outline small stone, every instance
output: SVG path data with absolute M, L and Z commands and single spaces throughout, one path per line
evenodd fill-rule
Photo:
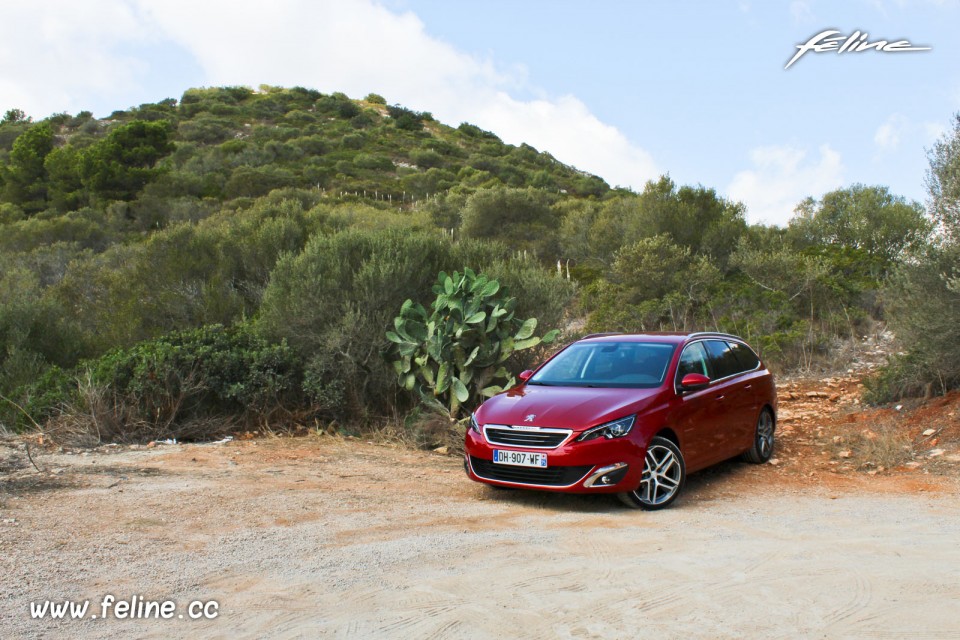
M 844 450 L 838 453 L 840 458 L 849 458 L 852 456 L 852 452 L 849 450 Z
M 930 428 L 923 431 L 922 435 L 926 437 L 930 436 L 936 433 L 935 429 Z
M 443 455 L 447 455 L 449 452 L 449 448 L 446 446 L 442 446 L 434 449 L 433 451 L 439 454 Z
M 772 458 L 767 462 L 771 465 L 776 466 L 780 464 L 780 460 L 776 458 Z
M 934 449 L 930 451 L 929 450 L 928 456 L 932 458 L 941 456 L 945 453 L 945 449 Z

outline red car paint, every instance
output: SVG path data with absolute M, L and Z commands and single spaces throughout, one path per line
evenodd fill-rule
M 776 420 L 776 394 L 773 376 L 743 341 L 731 335 L 712 333 L 677 334 L 653 333 L 588 337 L 561 350 L 529 376 L 525 371 L 518 385 L 486 401 L 474 414 L 475 424 L 467 432 L 465 444 L 465 467 L 470 479 L 492 485 L 578 493 L 612 493 L 636 490 L 641 481 L 648 444 L 656 436 L 666 437 L 679 447 L 687 474 L 749 451 L 754 444 L 761 412 L 766 411 Z M 674 347 L 662 382 L 650 388 L 615 386 L 544 386 L 536 384 L 540 371 L 567 349 L 577 345 L 603 344 L 628 346 L 633 342 Z M 493 463 L 493 450 L 547 454 L 547 468 L 531 470 Z M 637 416 L 628 434 L 620 437 L 599 437 L 583 442 L 576 439 L 593 427 L 631 416 Z M 503 444 L 503 437 L 533 438 L 552 429 L 572 431 L 559 446 L 546 447 Z M 615 483 L 585 485 L 597 470 L 622 462 L 627 469 Z M 709 376 L 677 370 L 684 352 L 686 369 L 694 359 L 708 366 Z M 731 363 L 756 362 L 756 367 L 722 377 L 715 374 L 731 371 Z M 541 479 L 563 467 L 562 479 Z M 693 383 L 687 390 L 681 387 L 682 381 Z M 772 453 L 772 430 L 769 450 L 764 460 Z

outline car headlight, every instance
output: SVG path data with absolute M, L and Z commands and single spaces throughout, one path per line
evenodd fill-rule
M 478 422 L 474 413 L 471 413 L 470 418 L 470 429 L 479 434 L 481 433 L 480 427 Z
M 628 416 L 628 417 L 607 423 L 590 429 L 586 431 L 577 438 L 578 443 L 602 437 L 609 439 L 626 436 L 630 431 L 635 421 L 635 416 Z

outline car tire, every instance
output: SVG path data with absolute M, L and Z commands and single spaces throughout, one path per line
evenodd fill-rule
M 635 490 L 617 494 L 620 500 L 628 507 L 646 510 L 660 510 L 672 504 L 682 490 L 686 476 L 685 464 L 681 451 L 672 441 L 660 436 L 655 436 L 647 446 L 641 483 Z
M 756 427 L 753 442 L 752 448 L 743 454 L 743 459 L 754 464 L 762 464 L 767 462 L 772 456 L 775 444 L 775 424 L 773 415 L 768 408 L 764 408 L 759 416 Z

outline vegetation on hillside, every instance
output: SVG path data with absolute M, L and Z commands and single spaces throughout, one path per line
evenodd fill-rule
M 398 385 L 386 334 L 405 299 L 428 305 L 438 274 L 472 270 L 510 289 L 517 318 L 537 318 L 540 332 L 566 328 L 566 340 L 585 324 L 588 330 L 719 329 L 743 334 L 777 368 L 811 367 L 839 341 L 868 331 L 874 321 L 890 319 L 909 351 L 877 388 L 877 399 L 930 387 L 947 389 L 960 381 L 944 347 L 955 343 L 955 327 L 936 324 L 957 310 L 957 129 L 931 152 L 932 215 L 881 186 L 856 185 L 801 202 L 787 229 L 749 225 L 742 204 L 725 200 L 709 187 L 677 185 L 666 175 L 638 192 L 614 188 L 527 145 L 513 146 L 467 122 L 453 128 L 373 94 L 361 100 L 304 89 L 226 87 L 190 89 L 181 97 L 115 112 L 105 119 L 62 113 L 37 122 L 13 109 L 0 120 L 0 371 L 0 421 L 8 427 L 69 420 L 72 427 L 115 439 L 161 433 L 189 435 L 219 416 L 221 426 L 313 420 L 355 425 L 408 414 L 418 399 Z M 513 354 L 506 362 L 505 378 L 546 354 L 542 347 Z

